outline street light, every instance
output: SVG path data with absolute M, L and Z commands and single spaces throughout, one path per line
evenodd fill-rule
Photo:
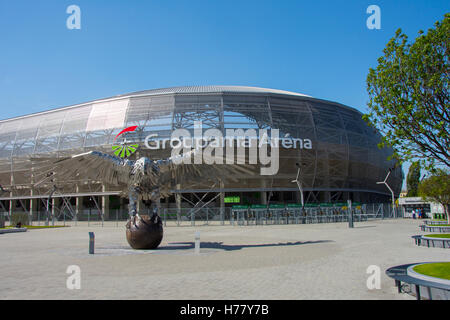
M 304 207 L 304 200 L 302 184 L 300 180 L 299 179 L 301 167 L 299 163 L 296 163 L 297 169 L 298 167 L 296 179 L 291 181 L 293 183 L 297 183 L 297 187 L 298 186 L 301 198 L 302 210 Z
M 384 180 L 385 181 L 377 182 L 377 184 L 384 184 L 388 188 L 391 193 L 392 201 L 392 205 L 394 213 L 394 218 L 397 218 L 396 214 L 395 205 L 395 200 L 394 193 L 390 186 L 388 185 L 387 181 L 389 176 L 391 172 L 394 168 L 389 168 L 389 171 L 387 175 Z
M 54 218 L 53 214 L 50 213 L 50 201 L 51 201 L 54 194 L 56 193 L 57 189 L 56 185 L 53 185 L 53 188 L 49 195 L 47 199 L 46 208 L 46 221 L 45 225 L 48 226 L 49 226 L 49 224 L 50 214 L 52 217 L 52 226 L 54 226 Z M 51 180 L 52 182 L 54 181 L 52 180 Z

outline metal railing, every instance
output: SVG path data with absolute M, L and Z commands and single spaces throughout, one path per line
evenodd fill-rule
M 229 207 L 221 208 L 215 207 L 193 208 L 161 208 L 160 215 L 165 226 L 188 226 L 211 225 L 229 225 L 233 226 L 254 225 L 308 224 L 321 223 L 331 223 L 348 222 L 349 209 L 344 206 L 312 207 L 299 208 L 278 205 L 274 207 L 258 207 L 236 208 Z M 68 225 L 75 226 L 81 224 L 91 226 L 103 226 L 106 221 L 110 226 L 113 221 L 116 226 L 123 226 L 128 217 L 128 210 L 114 209 L 103 215 L 99 209 L 86 209 L 76 214 L 63 210 L 57 211 L 48 221 L 48 225 Z M 357 222 L 379 219 L 384 219 L 397 217 L 388 202 L 378 204 L 364 204 L 352 208 L 353 220 Z M 47 225 L 47 211 L 38 211 L 28 215 L 28 222 L 31 217 L 32 225 Z M 0 212 L 7 226 L 11 220 L 9 212 Z M 147 208 L 140 214 L 151 214 L 152 208 Z

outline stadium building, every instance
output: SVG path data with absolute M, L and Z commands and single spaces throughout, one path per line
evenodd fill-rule
M 237 86 L 193 86 L 151 90 L 131 93 L 0 121 L 0 183 L 3 188 L 0 196 L 1 210 L 10 212 L 21 210 L 32 213 L 45 210 L 47 198 L 53 193 L 52 208 L 71 207 L 78 212 L 88 208 L 99 208 L 106 216 L 111 208 L 126 210 L 127 200 L 118 198 L 120 187 L 106 185 L 99 181 L 80 180 L 36 183 L 30 158 L 55 158 L 78 154 L 91 150 L 97 150 L 112 154 L 117 134 L 127 127 L 137 126 L 136 130 L 120 137 L 140 146 L 132 157 L 147 156 L 154 159 L 170 157 L 170 150 L 161 148 L 156 150 L 145 148 L 145 138 L 150 135 L 162 139 L 170 138 L 173 130 L 183 128 L 193 132 L 195 121 L 202 121 L 202 130 L 214 128 L 224 132 L 228 129 L 258 130 L 263 129 L 279 129 L 280 137 L 298 141 L 310 141 L 310 147 L 280 147 L 278 172 L 274 175 L 239 176 L 225 183 L 201 184 L 196 181 L 177 183 L 172 197 L 164 200 L 162 205 L 169 207 L 189 206 L 201 200 L 215 207 L 222 207 L 237 204 L 299 203 L 299 192 L 296 184 L 292 182 L 296 177 L 299 164 L 306 203 L 343 202 L 349 199 L 360 203 L 390 202 L 391 195 L 385 186 L 375 183 L 383 179 L 396 162 L 386 160 L 393 150 L 377 148 L 381 134 L 366 125 L 360 112 L 350 107 L 334 102 L 318 99 L 302 94 L 278 90 Z M 388 180 L 397 197 L 400 192 L 403 177 L 401 169 L 395 169 Z M 151 203 L 141 203 L 140 206 L 151 206 Z

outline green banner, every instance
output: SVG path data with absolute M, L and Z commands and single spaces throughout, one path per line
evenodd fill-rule
M 342 207 L 347 206 L 347 203 L 335 203 L 334 206 L 338 207 Z
M 334 206 L 333 203 L 320 203 L 320 207 L 333 207 Z
M 307 203 L 306 202 L 305 207 L 317 207 L 320 205 L 316 203 Z
M 238 209 L 242 210 L 243 209 L 248 209 L 249 207 L 250 206 L 242 205 L 234 205 L 233 204 L 232 209 Z
M 269 208 L 270 206 L 270 208 L 283 209 L 285 208 L 285 205 L 283 204 L 270 204 Z
M 256 205 L 251 205 L 251 208 L 254 209 L 265 209 L 268 207 L 265 205 L 258 205 L 254 204 Z

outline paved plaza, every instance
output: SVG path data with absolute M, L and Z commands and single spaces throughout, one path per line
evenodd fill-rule
M 379 220 L 355 223 L 355 228 L 349 229 L 347 223 L 297 225 L 247 226 L 198 226 L 166 227 L 163 242 L 158 250 L 137 251 L 130 249 L 126 241 L 124 222 L 116 228 L 116 223 L 107 223 L 102 227 L 79 222 L 77 226 L 47 230 L 32 230 L 22 233 L 0 235 L 0 289 L 1 299 L 390 299 L 415 299 L 407 294 L 398 294 L 393 281 L 385 275 L 385 270 L 394 265 L 427 261 L 450 261 L 449 251 L 444 249 L 419 247 L 415 246 L 411 235 L 421 234 L 418 227 L 420 220 Z M 371 264 L 381 267 L 381 289 L 369 290 L 365 284 L 369 275 L 365 272 Z M 78 265 L 81 270 L 81 289 L 69 290 L 65 285 L 69 276 L 66 272 L 69 265 Z M 89 239 L 87 234 L 91 231 L 95 232 L 96 255 L 89 255 L 88 250 Z M 194 249 L 194 238 L 197 231 L 201 233 L 201 254 L 196 256 Z

